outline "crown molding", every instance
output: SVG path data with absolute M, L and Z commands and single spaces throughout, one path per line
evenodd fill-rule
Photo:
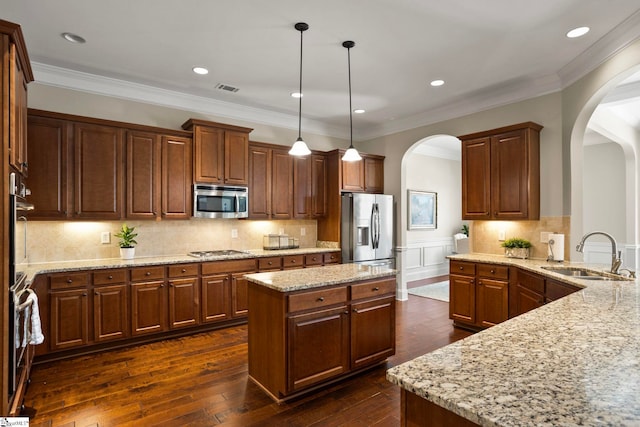
M 209 98 L 127 81 L 58 67 L 36 62 L 32 62 L 36 82 L 40 84 L 145 103 L 173 108 L 226 118 L 279 127 L 298 131 L 298 115 L 291 115 L 232 103 Z M 303 118 L 302 123 L 305 133 L 309 133 L 345 139 L 349 137 L 348 129 L 337 128 L 329 126 L 319 121 Z

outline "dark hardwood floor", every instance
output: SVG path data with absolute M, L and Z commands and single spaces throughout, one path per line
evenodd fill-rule
M 212 426 L 221 424 L 229 426 L 400 426 L 400 389 L 385 379 L 386 369 L 470 335 L 467 331 L 454 329 L 448 317 L 448 303 L 409 295 L 409 301 L 397 302 L 397 352 L 386 364 L 289 403 L 277 405 L 247 378 L 247 325 L 170 340 L 35 366 L 25 400 L 26 412 L 31 416 L 30 427 L 58 426 L 73 427 L 139 426 Z

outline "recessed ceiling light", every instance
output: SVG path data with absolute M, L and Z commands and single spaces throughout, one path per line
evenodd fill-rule
M 294 98 L 299 98 L 303 97 L 303 94 L 298 92 L 294 92 L 289 95 Z
M 353 112 L 357 114 L 361 114 L 365 113 L 366 110 L 362 109 L 354 109 Z
M 439 80 L 434 80 L 430 82 L 430 85 L 434 87 L 436 87 L 444 85 L 444 80 L 437 79 Z
M 201 75 L 205 75 L 209 73 L 208 69 L 207 69 L 203 67 L 195 67 L 192 69 L 194 73 Z
M 589 32 L 590 28 L 588 27 L 579 27 L 569 31 L 566 35 L 569 38 L 575 38 L 580 37 L 584 35 Z
M 66 40 L 72 43 L 82 44 L 86 42 L 86 40 L 82 37 L 72 33 L 66 32 L 61 34 L 62 37 Z

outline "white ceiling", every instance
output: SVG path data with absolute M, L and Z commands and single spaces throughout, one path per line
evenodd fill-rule
M 88 1 L 84 0 L 0 0 L 0 18 L 21 24 L 38 82 L 162 104 L 174 104 L 225 117 L 297 128 L 298 101 L 289 96 L 298 86 L 300 33 L 292 27 L 298 21 L 308 22 L 310 29 L 304 33 L 303 111 L 303 137 L 305 131 L 343 137 L 348 136 L 349 114 L 346 49 L 340 45 L 346 40 L 356 41 L 351 53 L 353 107 L 367 109 L 366 114 L 354 115 L 354 139 L 363 140 L 559 90 L 595 68 L 619 48 L 640 37 L 640 3 L 636 0 L 459 0 L 437 1 L 413 0 L 242 0 L 133 0 Z M 564 37 L 568 29 L 586 25 L 592 28 L 586 36 L 575 40 Z M 88 41 L 82 45 L 69 44 L 59 35 L 64 32 L 78 33 Z M 214 89 L 218 82 L 240 88 L 236 94 Z M 208 76 L 196 76 L 190 69 L 200 65 L 210 69 Z M 428 84 L 432 79 L 445 79 L 446 85 L 434 89 Z M 638 108 L 632 120 L 639 121 Z

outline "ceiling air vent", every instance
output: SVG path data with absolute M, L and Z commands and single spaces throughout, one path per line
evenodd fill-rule
M 231 92 L 235 92 L 234 93 L 239 91 L 239 88 L 223 84 L 218 84 L 215 86 L 216 88 L 217 89 Z

